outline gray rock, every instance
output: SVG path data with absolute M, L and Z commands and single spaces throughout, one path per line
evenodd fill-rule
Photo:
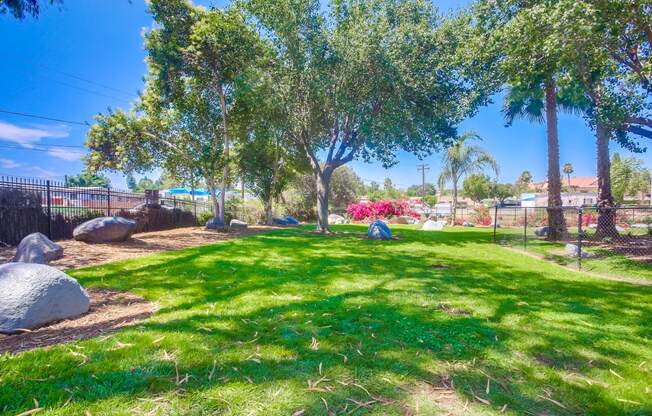
M 36 232 L 24 237 L 18 246 L 14 257 L 11 261 L 15 262 L 30 263 L 47 264 L 49 262 L 63 257 L 63 248 L 50 240 L 43 234 L 39 232 Z
M 475 225 L 474 224 L 467 221 L 464 221 L 462 224 L 463 227 L 475 227 Z
M 346 223 L 346 219 L 342 216 L 337 214 L 330 214 L 328 218 L 329 224 L 333 224 L 336 225 L 340 224 L 344 224 Z
M 368 238 L 376 240 L 392 240 L 392 234 L 390 229 L 387 224 L 379 220 L 376 220 L 370 224 L 368 230 Z
M 230 228 L 235 229 L 246 229 L 248 226 L 249 225 L 245 222 L 237 219 L 232 219 L 230 222 Z
M 637 223 L 631 225 L 631 228 L 644 229 L 652 228 L 652 224 Z
M 397 223 L 400 224 L 415 224 L 417 221 L 414 217 L 410 216 L 401 216 L 397 217 Z
M 288 223 L 286 219 L 284 218 L 273 218 L 272 223 L 274 225 L 288 225 Z
M 500 223 L 494 224 L 493 221 L 490 225 L 490 227 L 494 228 L 493 227 L 495 226 L 495 228 L 501 228 L 501 224 Z
M 93 243 L 118 242 L 127 240 L 134 232 L 137 222 L 121 217 L 99 217 L 83 223 L 75 228 L 73 232 L 73 237 L 75 240 Z
M 565 252 L 567 256 L 572 257 L 578 257 L 579 253 L 579 248 L 578 246 L 574 244 L 568 243 L 565 247 Z M 587 258 L 594 257 L 595 254 L 582 250 L 582 258 Z
M 289 225 L 299 225 L 300 223 L 297 219 L 292 216 L 289 215 L 285 217 L 286 224 Z
M 23 329 L 31 329 L 55 321 L 78 316 L 88 311 L 90 306 L 89 296 L 76 280 L 55 268 L 46 265 L 23 263 L 11 263 L 0 266 L 0 333 L 13 333 Z
M 426 221 L 425 221 L 421 228 L 421 230 L 426 231 L 441 231 L 443 230 L 445 226 L 445 222 L 443 221 L 438 221 L 428 220 Z
M 544 226 L 536 228 L 535 233 L 536 236 L 541 237 L 546 237 L 548 236 L 549 228 L 548 226 Z
M 205 225 L 206 229 L 218 230 L 222 230 L 226 227 L 225 226 L 224 222 L 219 220 L 218 218 L 213 218 L 208 221 L 207 221 Z
M 624 228 L 618 225 L 615 225 L 616 230 L 618 233 L 622 233 L 626 231 Z

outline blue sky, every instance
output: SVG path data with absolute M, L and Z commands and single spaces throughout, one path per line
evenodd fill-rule
M 0 69 L 0 110 L 46 116 L 71 122 L 91 122 L 94 115 L 111 107 L 128 108 L 142 87 L 145 70 L 141 31 L 152 24 L 143 0 L 65 0 L 63 8 L 45 7 L 40 18 L 17 21 L 8 16 L 0 16 L 0 38 L 4 39 Z M 0 112 L 0 175 L 10 175 L 58 179 L 78 173 L 83 169 L 82 155 L 87 126 L 28 118 Z M 546 174 L 545 143 L 545 129 L 540 125 L 520 121 L 506 129 L 500 111 L 500 99 L 498 95 L 496 103 L 481 109 L 477 115 L 461 124 L 460 130 L 475 130 L 483 139 L 482 145 L 495 156 L 501 167 L 500 180 L 512 182 L 524 169 L 530 170 L 538 181 Z M 582 119 L 561 114 L 559 123 L 561 163 L 571 162 L 578 176 L 595 175 L 595 148 L 593 135 Z M 400 164 L 387 171 L 378 164 L 353 163 L 353 167 L 363 179 L 381 182 L 388 176 L 402 188 L 421 181 L 416 169 L 417 163 L 427 163 L 431 166 L 426 180 L 435 181 L 439 170 L 439 156 L 435 154 L 421 162 L 411 155 L 399 154 Z M 469 0 L 434 1 L 440 9 L 446 11 L 465 6 Z M 125 187 L 122 174 L 110 174 L 114 186 Z M 648 152 L 637 156 L 643 159 L 648 167 L 652 167 L 652 154 Z M 614 144 L 611 151 L 628 154 Z

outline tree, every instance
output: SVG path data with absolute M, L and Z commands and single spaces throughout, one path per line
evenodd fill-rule
M 397 199 L 401 197 L 401 191 L 397 188 L 395 187 L 391 178 L 385 178 L 383 186 L 384 196 L 387 199 Z
M 532 174 L 527 170 L 522 172 L 518 179 L 516 181 L 514 185 L 514 193 L 517 195 L 526 192 L 530 190 L 530 186 L 532 182 Z
M 486 174 L 474 174 L 469 176 L 463 181 L 462 190 L 463 195 L 478 203 L 485 199 L 492 197 L 493 189 L 493 182 Z
M 406 191 L 407 196 L 412 197 L 423 196 L 423 188 L 422 184 L 415 184 L 409 186 Z M 434 183 L 430 183 L 426 182 L 425 187 L 426 191 L 425 196 L 436 196 L 437 191 Z
M 135 191 L 137 187 L 137 183 L 132 173 L 130 171 L 126 176 L 126 182 L 127 188 L 133 192 L 135 192 Z
M 497 201 L 499 205 L 503 205 L 505 202 L 505 200 L 513 196 L 513 186 L 510 184 L 502 184 L 495 182 L 491 186 L 491 197 Z
M 40 13 L 41 3 L 46 3 L 50 5 L 60 4 L 64 1 L 61 0 L 3 0 L 0 4 L 0 15 L 6 14 L 8 12 L 12 14 L 16 19 L 23 20 L 28 15 L 30 15 L 36 19 Z
M 106 176 L 96 174 L 88 171 L 86 171 L 74 176 L 68 176 L 66 179 L 66 186 L 75 187 L 97 187 L 108 188 L 111 186 L 110 181 Z
M 455 125 L 488 98 L 476 88 L 472 78 L 450 60 L 460 41 L 455 25 L 441 25 L 430 3 L 419 0 L 402 1 L 380 0 L 365 1 L 355 0 L 334 1 L 326 8 L 317 0 L 248 0 L 243 2 L 254 20 L 273 45 L 275 51 L 273 75 L 278 99 L 290 116 L 290 138 L 308 157 L 317 186 L 318 231 L 328 232 L 328 213 L 331 178 L 335 170 L 357 158 L 367 161 L 378 160 L 386 167 L 396 164 L 396 152 L 401 149 L 423 156 L 444 145 L 455 135 Z
M 147 33 L 145 43 L 148 54 L 148 70 L 146 90 L 137 106 L 131 112 L 116 111 L 97 118 L 97 123 L 89 133 L 88 145 L 92 151 L 88 164 L 97 169 L 115 169 L 125 171 L 143 171 L 159 165 L 177 176 L 200 177 L 205 181 L 214 203 L 214 213 L 216 221 L 223 224 L 226 189 L 229 180 L 230 112 L 238 105 L 236 88 L 247 69 L 251 67 L 259 52 L 259 40 L 257 35 L 246 23 L 242 15 L 233 8 L 224 10 L 195 7 L 186 0 L 154 0 L 148 4 L 157 26 Z
M 350 166 L 342 166 L 334 171 L 331 180 L 331 196 L 330 200 L 333 206 L 341 210 L 345 209 L 349 205 L 358 201 L 365 189 L 364 184 L 355 171 Z
M 574 171 L 573 165 L 569 163 L 565 163 L 563 167 L 563 171 L 567 176 L 569 190 L 571 187 L 571 181 L 570 176 Z
M 611 163 L 611 175 L 612 190 L 615 200 L 618 204 L 622 204 L 627 196 L 633 196 L 637 194 L 643 194 L 649 189 L 651 180 L 650 175 L 650 171 L 644 167 L 644 162 L 640 159 L 634 157 L 622 158 L 616 153 L 612 156 Z
M 468 175 L 475 173 L 481 172 L 486 169 L 491 169 L 497 176 L 498 172 L 498 165 L 494 158 L 485 150 L 478 146 L 472 145 L 468 145 L 467 142 L 473 140 L 481 138 L 474 132 L 465 132 L 458 138 L 454 144 L 444 151 L 441 161 L 442 165 L 442 169 L 438 181 L 438 188 L 443 191 L 446 184 L 450 182 L 452 186 L 452 209 L 451 224 L 455 224 L 459 185 L 460 180 Z

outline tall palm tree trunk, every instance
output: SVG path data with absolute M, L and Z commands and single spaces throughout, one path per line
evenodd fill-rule
M 559 164 L 559 153 L 558 130 L 556 86 L 554 80 L 548 79 L 544 85 L 545 95 L 547 147 L 548 157 L 548 206 L 547 210 L 548 214 L 548 239 L 554 241 L 562 239 L 566 233 L 566 226 L 562 207 L 561 190 L 561 180 Z
M 612 194 L 610 173 L 611 165 L 609 151 L 609 145 L 610 135 L 608 129 L 599 121 L 596 126 L 597 162 L 598 186 L 598 221 L 596 233 L 596 237 L 600 238 L 604 237 L 617 235 L 617 231 L 615 225 L 615 220 L 614 199 Z

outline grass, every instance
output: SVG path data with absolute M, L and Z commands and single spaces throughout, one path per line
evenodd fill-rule
M 379 242 L 360 238 L 363 226 L 340 226 L 336 236 L 317 236 L 305 228 L 282 230 L 217 244 L 70 272 L 87 287 L 106 287 L 129 291 L 160 303 L 161 311 L 139 325 L 107 336 L 0 358 L 0 413 L 10 415 L 43 407 L 39 415 L 172 414 L 197 415 L 321 415 L 334 414 L 379 415 L 420 414 L 644 415 L 652 413 L 652 287 L 596 279 L 489 243 L 490 234 L 480 230 L 456 229 L 441 233 L 394 227 L 399 240 Z M 454 391 L 438 390 L 445 381 Z
M 582 259 L 582 270 L 587 272 L 601 274 L 609 276 L 618 276 L 626 278 L 643 279 L 652 281 L 652 263 L 632 259 L 621 253 L 600 248 L 584 246 L 583 250 L 593 253 L 595 257 Z M 528 239 L 526 249 L 523 244 L 523 228 L 503 228 L 498 230 L 497 237 L 499 243 L 519 249 L 524 249 L 531 253 L 564 266 L 577 267 L 577 259 L 567 256 L 564 249 L 565 243 L 554 243 L 535 236 L 534 229 L 528 230 Z M 646 236 L 648 231 L 640 229 L 632 229 L 627 232 L 635 236 Z M 493 232 L 488 229 L 481 229 L 486 232 Z M 590 229 L 590 233 L 595 231 Z

